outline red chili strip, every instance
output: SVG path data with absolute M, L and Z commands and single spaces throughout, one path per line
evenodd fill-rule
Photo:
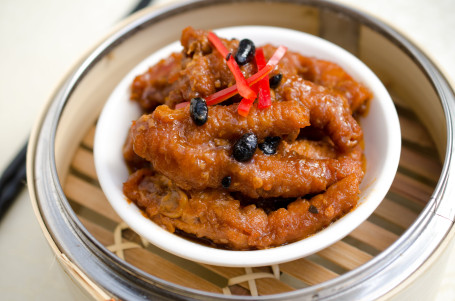
M 238 113 L 242 116 L 246 117 L 249 113 L 250 109 L 253 104 L 255 100 L 251 100 L 244 98 L 243 97 L 238 106 Z M 254 93 L 258 93 L 258 85 L 260 81 L 250 87 L 256 92 Z
M 207 36 L 209 40 L 220 53 L 225 60 L 226 58 L 227 64 L 233 75 L 235 79 L 236 83 L 238 87 L 238 91 L 241 96 L 250 100 L 254 100 L 257 96 L 255 92 L 250 88 L 245 79 L 237 63 L 232 55 L 229 55 L 229 52 L 224 45 L 217 35 L 210 31 Z
M 256 73 L 247 79 L 246 80 L 248 85 L 253 85 L 266 76 L 270 73 L 284 55 L 287 49 L 286 47 L 280 46 L 275 52 L 264 68 L 260 70 Z M 237 85 L 233 85 L 225 89 L 219 91 L 206 97 L 206 101 L 207 105 L 214 105 L 222 102 L 237 94 L 238 92 Z
M 258 107 L 259 109 L 263 109 L 268 107 L 271 106 L 270 86 L 268 77 L 264 77 L 257 83 L 258 89 Z M 255 54 L 255 58 L 258 70 L 265 68 L 267 63 L 266 62 L 263 50 L 262 48 L 258 48 Z
M 287 50 L 287 47 L 281 45 L 281 46 L 278 47 L 272 56 L 267 63 L 267 65 L 274 66 L 276 66 L 281 59 L 283 57 Z
M 225 89 L 219 91 L 207 97 L 206 100 L 207 105 L 214 105 L 222 102 L 237 94 L 239 94 L 238 89 L 236 84 L 233 85 Z M 266 76 L 273 70 L 274 66 L 268 65 L 267 66 L 267 67 L 259 71 L 247 79 L 246 80 L 248 85 L 250 86 L 258 82 L 258 81 Z
M 258 108 L 261 109 L 267 108 L 271 105 L 270 90 L 269 82 L 268 77 L 265 77 L 260 80 L 254 85 L 252 87 L 257 92 L 258 98 Z M 248 114 L 252 105 L 253 105 L 254 101 L 248 100 L 250 99 L 243 98 L 240 102 L 238 106 L 238 113 L 242 116 L 246 117 Z M 262 69 L 266 66 L 266 62 L 263 50 L 262 48 L 258 48 L 255 53 L 255 60 L 258 70 Z
M 254 99 L 253 101 L 245 98 L 243 98 L 240 102 L 238 106 L 238 113 L 242 116 L 246 117 L 249 113 L 251 107 L 254 102 Z

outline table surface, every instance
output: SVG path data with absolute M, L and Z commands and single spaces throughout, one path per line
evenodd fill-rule
M 81 0 L 77 1 L 61 0 L 20 1 L 2 0 L 0 4 L 0 91 L 0 138 L 2 142 L 0 149 L 0 171 L 5 168 L 25 142 L 39 113 L 55 87 L 77 60 L 110 31 L 135 5 L 137 0 L 117 0 L 113 6 L 111 0 Z M 27 189 L 24 189 L 0 223 L 0 291 L 4 300 L 80 300 L 84 298 L 70 289 L 60 269 L 45 240 L 34 215 Z M 405 34 L 426 52 L 442 69 L 453 84 L 455 81 L 455 41 L 453 34 L 455 27 L 455 0 L 368 0 L 338 0 L 378 17 Z M 436 300 L 455 300 L 455 250 L 453 250 L 442 282 L 437 294 Z M 154 3 L 162 4 L 168 0 L 161 0 Z

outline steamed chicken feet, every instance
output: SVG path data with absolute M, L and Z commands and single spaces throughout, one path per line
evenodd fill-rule
M 342 151 L 347 151 L 358 143 L 361 139 L 363 134 L 359 125 L 352 115 L 351 109 L 345 98 L 327 88 L 312 83 L 301 78 L 295 75 L 288 78 L 283 77 L 282 84 L 277 88 L 276 93 L 277 97 L 281 100 L 298 100 L 304 106 L 310 110 L 310 120 L 311 126 L 323 130 L 332 140 L 337 147 Z
M 295 52 L 288 51 L 278 65 L 278 71 L 286 77 L 297 75 L 303 79 L 318 85 L 328 88 L 346 98 L 352 112 L 363 112 L 366 108 L 368 101 L 372 98 L 372 94 L 366 87 L 352 78 L 345 70 L 335 63 L 313 57 L 304 56 Z M 269 58 L 277 48 L 268 44 L 263 47 L 266 57 Z
M 214 33 L 189 27 L 183 30 L 181 38 L 182 51 L 163 59 L 143 74 L 137 76 L 132 85 L 131 99 L 138 103 L 145 115 L 134 121 L 123 150 L 124 157 L 131 173 L 123 188 L 126 196 L 146 213 L 150 219 L 170 232 L 183 233 L 208 241 L 217 246 L 237 250 L 264 249 L 297 241 L 317 232 L 355 208 L 359 197 L 359 185 L 364 175 L 363 132 L 356 118 L 365 111 L 372 96 L 366 87 L 356 81 L 337 64 L 309 57 L 271 45 L 256 46 L 256 51 L 236 69 L 231 66 L 241 47 L 252 42 L 218 38 Z M 254 85 L 251 79 L 266 69 L 269 74 Z M 251 88 L 258 99 L 241 92 Z M 251 82 L 242 86 L 242 77 Z
M 232 108 L 220 106 L 209 109 L 209 121 L 202 126 L 195 126 L 190 116 L 189 109 L 179 110 L 172 110 L 164 106 L 157 108 L 153 114 L 141 117 L 132 127 L 132 138 L 135 153 L 151 162 L 155 169 L 172 180 L 184 190 L 194 189 L 221 188 L 224 177 L 231 177 L 229 191 L 238 191 L 249 197 L 295 197 L 323 191 L 330 185 L 352 173 L 363 174 L 359 162 L 348 156 L 339 159 L 311 159 L 296 155 L 266 155 L 257 150 L 250 162 L 239 162 L 232 157 L 232 138 L 239 138 L 244 132 L 254 132 L 259 139 L 269 136 L 284 136 L 306 126 L 305 118 L 307 111 L 298 109 L 302 107 L 294 102 L 275 102 L 270 108 L 263 110 L 254 109 L 247 118 L 227 113 Z
M 302 239 L 327 226 L 334 220 L 351 210 L 356 204 L 359 192 L 358 187 L 360 178 L 353 174 L 330 186 L 328 190 L 309 199 L 298 198 L 287 206 L 268 213 L 254 205 L 243 206 L 225 190 L 219 189 L 209 189 L 205 191 L 193 190 L 184 192 L 173 184 L 169 179 L 150 170 L 144 169 L 138 171 L 130 176 L 124 187 L 125 195 L 141 207 L 152 220 L 173 233 L 178 229 L 200 238 L 206 238 L 216 244 L 238 250 L 257 249 L 263 249 Z

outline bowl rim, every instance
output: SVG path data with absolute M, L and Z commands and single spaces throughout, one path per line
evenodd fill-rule
M 304 55 L 315 56 L 320 58 L 334 61 L 332 56 L 337 56 L 335 62 L 339 64 L 356 79 L 362 81 L 373 91 L 374 97 L 372 105 L 376 107 L 379 98 L 383 109 L 388 112 L 383 114 L 387 121 L 387 132 L 390 138 L 385 149 L 387 159 L 382 169 L 381 176 L 377 177 L 369 184 L 373 187 L 367 187 L 370 197 L 368 202 L 364 199 L 360 200 L 357 208 L 333 223 L 328 227 L 302 240 L 282 246 L 261 250 L 236 251 L 212 248 L 182 238 L 161 228 L 143 215 L 133 202 L 128 202 L 108 180 L 112 180 L 111 176 L 117 169 L 105 169 L 114 164 L 105 153 L 113 147 L 103 133 L 108 130 L 117 132 L 119 127 L 112 128 L 112 120 L 109 120 L 109 113 L 121 99 L 125 100 L 125 87 L 129 87 L 135 75 L 142 73 L 149 66 L 172 51 L 179 49 L 179 43 L 175 42 L 150 55 L 128 73 L 111 94 L 99 118 L 95 136 L 94 152 L 96 169 L 101 187 L 107 198 L 120 217 L 136 232 L 157 246 L 175 255 L 198 262 L 215 265 L 237 267 L 264 266 L 290 261 L 310 255 L 338 241 L 348 234 L 369 217 L 385 196 L 392 182 L 398 167 L 401 145 L 400 129 L 397 112 L 389 95 L 382 83 L 366 65 L 350 53 L 338 46 L 316 36 L 294 30 L 275 27 L 261 26 L 238 26 L 214 30 L 221 36 L 245 38 L 250 38 L 257 41 L 259 35 L 260 44 L 270 36 L 284 40 L 291 44 L 290 49 L 296 51 L 299 46 L 306 46 Z M 267 31 L 267 36 L 260 34 Z M 248 32 L 247 36 L 243 32 Z

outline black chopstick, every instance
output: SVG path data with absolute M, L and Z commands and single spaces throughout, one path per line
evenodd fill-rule
M 151 0 L 140 0 L 137 4 L 131 11 L 129 14 L 130 15 L 150 5 L 153 1 Z
M 28 141 L 22 148 L 16 156 L 11 162 L 5 170 L 1 176 L 0 181 L 0 221 L 4 215 L 17 196 L 22 190 L 26 185 L 26 157 Z M 134 8 L 130 12 L 128 15 L 130 15 L 150 5 L 154 1 L 150 0 L 140 0 Z
M 11 204 L 17 196 L 25 186 L 26 182 L 26 159 L 27 147 L 28 143 L 26 143 L 19 152 L 16 156 L 7 167 L 3 173 L 0 179 L 0 220 L 4 215 L 6 211 L 7 211 Z

